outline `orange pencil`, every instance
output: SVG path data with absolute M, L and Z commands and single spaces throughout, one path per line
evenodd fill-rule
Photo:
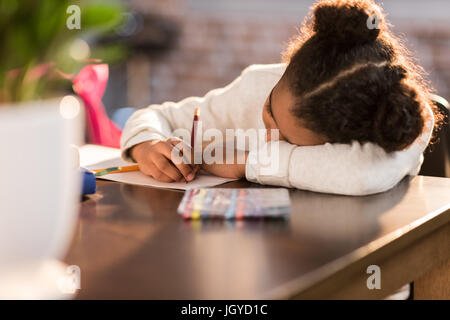
M 139 166 L 137 165 L 133 165 L 129 166 L 113 167 L 109 168 L 101 169 L 90 170 L 95 173 L 95 176 L 102 176 L 106 174 L 114 173 L 118 173 L 135 171 L 139 171 Z

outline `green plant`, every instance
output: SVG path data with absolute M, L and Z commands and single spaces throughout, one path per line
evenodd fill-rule
M 96 43 L 96 39 L 114 31 L 123 23 L 124 5 L 118 1 L 82 0 L 78 1 L 60 0 L 0 0 L 0 102 L 13 102 L 44 98 L 54 95 L 61 90 L 70 87 L 70 82 L 62 78 L 60 74 L 73 74 L 85 63 L 86 59 L 100 59 L 109 64 L 123 57 L 126 49 L 116 44 L 100 47 Z M 67 22 L 72 13 L 68 8 L 72 5 L 77 5 L 80 9 L 80 29 L 68 29 Z

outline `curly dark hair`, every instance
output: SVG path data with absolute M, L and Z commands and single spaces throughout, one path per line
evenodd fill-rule
M 424 72 L 401 43 L 392 33 L 381 8 L 373 0 L 324 0 L 315 4 L 296 38 L 292 40 L 285 53 L 284 58 L 288 65 L 283 77 L 296 100 L 291 112 L 309 129 L 328 138 L 331 143 L 349 143 L 353 140 L 376 143 L 387 152 L 402 150 L 411 144 L 424 130 L 425 116 L 424 109 L 427 102 L 433 110 L 436 126 L 440 125 L 443 116 L 429 99 L 430 87 L 424 76 Z

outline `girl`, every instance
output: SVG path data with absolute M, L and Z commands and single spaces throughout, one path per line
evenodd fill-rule
M 191 97 L 177 103 L 168 102 L 137 111 L 128 121 L 122 135 L 121 144 L 124 159 L 138 163 L 142 172 L 158 180 L 167 182 L 194 179 L 197 170 L 193 166 L 171 162 L 171 150 L 177 142 L 170 135 L 173 129 L 182 128 L 190 130 L 195 107 L 200 108 L 203 128 L 216 128 L 224 132 L 226 128 L 238 129 L 279 129 L 279 155 L 276 172 L 269 175 L 263 173 L 255 155 L 258 150 L 245 151 L 246 162 L 242 164 L 201 164 L 203 169 L 220 176 L 242 178 L 255 182 L 338 194 L 363 195 L 381 192 L 392 188 L 406 175 L 417 175 L 423 160 L 422 154 L 430 140 L 435 123 L 439 122 L 440 116 L 428 98 L 429 92 L 418 68 L 411 61 L 406 52 L 389 30 L 380 7 L 371 0 L 330 0 L 318 2 L 312 9 L 311 19 L 305 21 L 298 37 L 292 41 L 285 55 L 286 63 L 267 65 L 253 65 L 245 69 L 240 76 L 225 88 L 212 90 L 202 98 Z M 272 142 L 270 135 L 265 143 L 257 148 L 268 148 Z

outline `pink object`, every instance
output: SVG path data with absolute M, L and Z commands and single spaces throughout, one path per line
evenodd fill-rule
M 84 102 L 86 111 L 86 121 L 90 143 L 119 148 L 120 146 L 120 138 L 122 131 L 108 118 L 103 104 L 101 100 L 105 91 L 109 74 L 108 64 L 95 64 L 83 67 L 76 77 L 73 80 L 73 88 L 76 94 L 78 94 Z
M 54 61 L 49 63 L 45 63 L 35 66 L 28 70 L 25 76 L 24 81 L 24 82 L 37 80 L 38 79 L 44 76 L 49 73 L 49 71 L 53 69 L 54 65 Z M 24 70 L 23 68 L 16 68 L 18 69 L 14 69 L 7 72 L 7 79 L 13 79 L 20 75 Z

